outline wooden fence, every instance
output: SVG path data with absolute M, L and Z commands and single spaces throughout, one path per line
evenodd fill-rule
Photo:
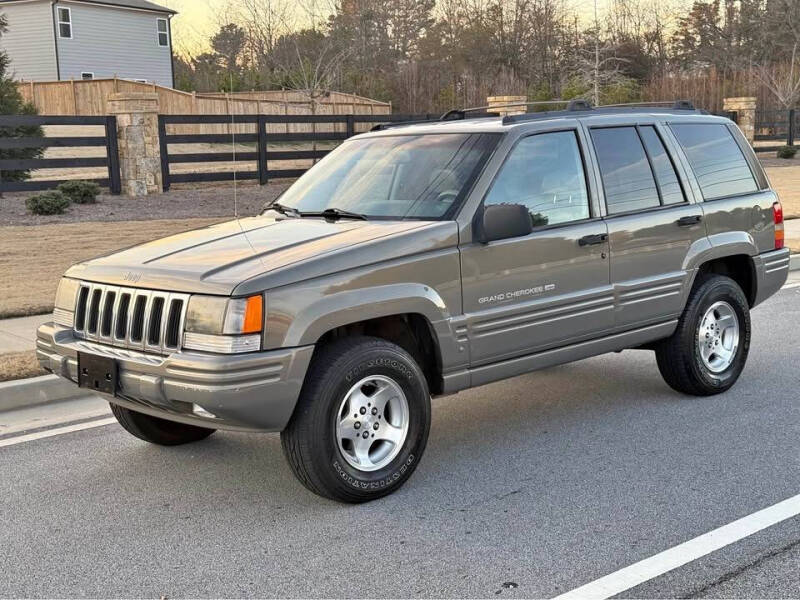
M 391 104 L 340 92 L 332 92 L 313 101 L 303 92 L 283 90 L 226 94 L 222 93 L 201 94 L 184 92 L 157 85 L 116 78 L 104 79 L 39 82 L 19 82 L 18 87 L 24 99 L 35 106 L 40 114 L 101 116 L 107 114 L 106 102 L 109 95 L 121 92 L 149 92 L 158 94 L 161 114 L 189 114 L 212 115 L 247 114 L 253 115 L 264 114 L 296 115 L 319 114 L 353 114 L 378 115 L 391 113 Z
M 213 115 L 159 115 L 159 133 L 163 190 L 168 191 L 172 183 L 242 180 L 258 180 L 261 185 L 275 178 L 295 178 L 303 174 L 308 168 L 270 168 L 270 161 L 317 160 L 329 152 L 330 148 L 318 148 L 316 143 L 335 144 L 377 123 L 410 121 L 438 118 L 439 115 L 401 115 L 397 114 L 371 115 L 275 115 L 264 114 L 231 116 Z M 229 127 L 234 123 L 238 132 L 246 128 L 246 132 L 205 134 L 169 132 L 167 128 L 199 125 Z M 223 151 L 170 153 L 171 145 L 202 144 L 217 151 L 223 143 L 228 147 Z M 234 170 L 201 170 L 201 163 L 221 163 L 235 163 Z M 178 163 L 194 163 L 198 167 L 189 172 L 171 173 L 171 166 Z M 311 149 L 286 148 L 286 144 L 294 143 L 311 144 Z M 296 127 L 312 127 L 310 131 L 296 131 Z M 245 166 L 255 164 L 256 169 Z M 243 165 L 246 170 L 238 170 Z
M 121 193 L 119 154 L 117 141 L 116 116 L 54 116 L 0 115 L 0 128 L 7 128 L 27 126 L 65 125 L 72 126 L 104 126 L 104 136 L 47 136 L 43 137 L 25 136 L 0 137 L 0 149 L 40 148 L 55 147 L 105 147 L 105 157 L 29 158 L 10 158 L 0 160 L 0 171 L 23 171 L 52 168 L 66 168 L 107 166 L 108 177 L 91 179 L 115 194 Z M 0 181 L 0 192 L 9 191 L 25 191 L 51 189 L 66 181 L 55 179 L 37 179 L 17 181 Z

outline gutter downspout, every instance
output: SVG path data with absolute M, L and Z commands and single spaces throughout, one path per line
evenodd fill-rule
M 171 20 L 174 15 L 170 14 L 167 20 L 168 26 L 168 34 L 170 57 L 171 81 L 171 88 L 175 89 L 174 57 L 173 48 L 171 26 Z
M 57 24 L 56 9 L 55 5 L 57 0 L 51 0 L 51 15 L 52 23 L 53 27 L 55 59 L 57 76 L 57 81 L 61 81 L 60 70 L 60 64 L 58 48 L 58 37 Z

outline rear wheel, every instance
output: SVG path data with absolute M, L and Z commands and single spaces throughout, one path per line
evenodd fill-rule
M 401 347 L 379 338 L 355 337 L 334 342 L 321 349 L 311 365 L 293 417 L 281 436 L 284 453 L 295 475 L 311 492 L 336 500 L 355 503 L 375 499 L 395 491 L 408 479 L 416 467 L 426 445 L 430 424 L 430 397 L 425 377 L 414 359 Z
M 211 435 L 216 430 L 171 421 L 140 413 L 111 403 L 111 411 L 121 426 L 131 434 L 138 438 L 151 443 L 168 446 L 179 445 L 204 439 Z
M 749 350 L 751 331 L 748 303 L 739 285 L 731 278 L 719 275 L 709 275 L 696 282 L 675 332 L 656 347 L 657 364 L 664 380 L 674 389 L 684 393 L 701 396 L 717 394 L 725 391 L 735 384 L 745 365 Z

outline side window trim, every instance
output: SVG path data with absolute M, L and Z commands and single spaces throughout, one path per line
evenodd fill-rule
M 598 214 L 593 200 L 595 187 L 591 185 L 589 178 L 589 170 L 587 164 L 589 158 L 584 147 L 585 142 L 579 125 L 532 132 L 520 135 L 514 142 L 494 174 L 480 201 L 476 215 L 480 213 L 484 207 L 486 200 L 512 154 L 523 140 L 534 136 L 557 133 L 568 132 L 573 133 L 580 157 L 587 197 L 588 218 L 544 225 L 534 226 L 532 230 L 534 232 L 573 225 L 601 219 L 602 215 Z
M 663 148 L 677 179 L 681 192 L 683 198 L 683 202 L 670 204 L 666 206 L 681 206 L 692 202 L 690 198 L 685 186 L 685 182 L 674 156 L 675 150 L 674 146 L 668 144 L 660 128 L 655 123 L 642 125 L 652 127 Z M 656 182 L 659 187 L 659 194 L 661 194 L 660 184 L 658 179 L 658 175 L 653 165 L 651 164 Z M 649 158 L 650 154 L 640 133 L 646 153 Z M 637 123 L 637 130 L 641 127 Z M 660 204 L 664 205 L 663 200 Z
M 664 205 L 663 193 L 661 187 L 661 185 L 657 171 L 655 168 L 652 157 L 640 129 L 640 126 L 637 122 L 634 126 L 638 137 L 643 149 L 655 183 L 657 194 L 659 202 L 659 206 L 663 207 Z

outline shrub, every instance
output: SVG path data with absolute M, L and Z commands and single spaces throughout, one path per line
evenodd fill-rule
M 27 198 L 25 203 L 29 212 L 36 215 L 48 215 L 63 214 L 71 202 L 64 194 L 57 190 L 52 190 Z
M 57 189 L 74 203 L 79 204 L 92 204 L 96 202 L 96 197 L 100 190 L 99 185 L 93 182 L 77 180 L 65 182 L 59 185 Z
M 794 158 L 794 157 L 797 152 L 797 147 L 793 146 L 786 145 L 781 147 L 777 150 L 777 157 L 783 159 L 790 159 Z

